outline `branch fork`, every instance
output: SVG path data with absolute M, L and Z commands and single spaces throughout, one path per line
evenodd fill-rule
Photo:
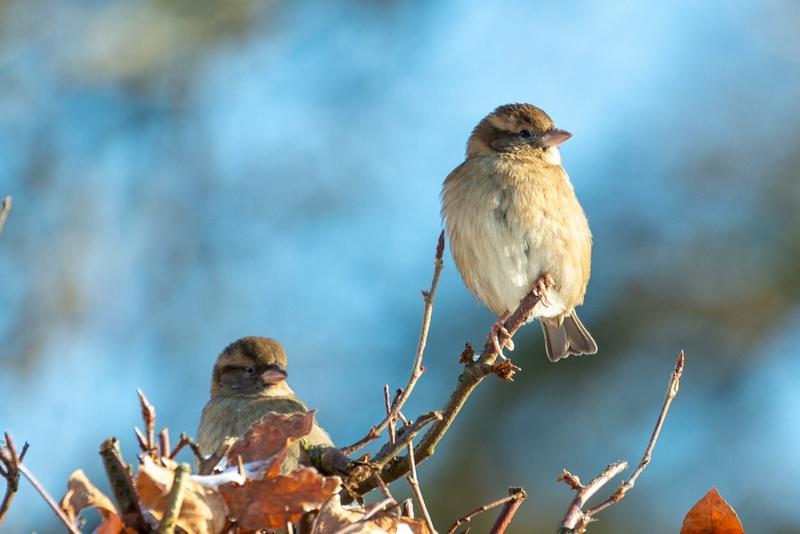
M 666 396 L 653 431 L 643 456 L 639 464 L 628 480 L 622 482 L 616 490 L 605 500 L 596 506 L 584 511 L 587 501 L 600 489 L 612 479 L 628 468 L 628 463 L 623 461 L 612 463 L 597 477 L 584 487 L 579 478 L 565 469 L 558 480 L 564 482 L 577 493 L 570 505 L 560 525 L 559 534 L 574 533 L 583 533 L 596 514 L 622 500 L 625 496 L 635 485 L 636 481 L 645 469 L 651 460 L 654 447 L 662 429 L 669 407 L 679 390 L 679 386 L 685 363 L 685 356 L 682 350 L 678 357 L 667 389 Z

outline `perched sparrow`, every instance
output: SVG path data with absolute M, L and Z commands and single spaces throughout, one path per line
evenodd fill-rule
M 497 333 L 508 314 L 517 308 L 522 298 L 534 288 L 541 297 L 532 314 L 542 323 L 548 359 L 556 361 L 571 354 L 594 354 L 598 349 L 596 344 L 575 313 L 575 307 L 582 303 L 590 274 L 591 235 L 587 220 L 561 162 L 557 146 L 572 136 L 569 132 L 555 128 L 552 120 L 544 111 L 530 104 L 509 104 L 497 108 L 476 126 L 468 141 L 465 161 L 451 172 L 443 183 L 442 209 L 453 257 L 465 283 L 478 299 L 500 318 L 493 329 L 492 337 L 498 349 Z
M 281 345 L 273 339 L 260 337 L 245 337 L 234 342 L 224 349 L 214 365 L 211 383 L 211 398 L 204 407 L 197 435 L 199 448 L 204 455 L 210 455 L 220 446 L 226 437 L 242 437 L 253 423 L 269 412 L 282 414 L 305 413 L 308 409 L 286 382 L 287 356 Z M 304 439 L 309 446 L 334 446 L 327 432 L 315 423 L 311 433 Z M 295 443 L 290 447 L 287 459 L 282 465 L 283 472 L 293 471 L 305 459 L 300 446 Z

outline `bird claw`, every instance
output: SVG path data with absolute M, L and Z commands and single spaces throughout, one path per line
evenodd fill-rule
M 534 289 L 535 293 L 543 304 L 549 307 L 551 303 L 547 296 L 548 289 L 556 284 L 550 273 L 545 272 L 537 278 Z
M 492 326 L 488 337 L 487 338 L 487 342 L 491 342 L 495 352 L 499 357 L 504 358 L 503 349 L 507 348 L 512 351 L 514 350 L 514 344 L 511 338 L 511 334 L 504 325 L 505 320 L 509 317 L 509 312 L 504 312 L 495 322 Z

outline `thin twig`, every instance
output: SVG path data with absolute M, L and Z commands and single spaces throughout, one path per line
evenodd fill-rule
M 80 532 L 55 501 L 48 493 L 31 471 L 21 462 L 27 449 L 27 443 L 24 447 L 21 455 L 18 455 L 13 441 L 10 435 L 6 431 L 5 436 L 6 447 L 3 453 L 4 461 L 10 473 L 12 464 L 14 470 L 23 475 L 43 498 L 61 521 L 66 526 L 68 531 L 73 534 L 80 534 Z
M 408 455 L 411 467 L 410 472 L 406 477 L 411 487 L 429 530 L 432 534 L 436 532 L 428 510 L 424 501 L 417 477 L 416 464 L 414 457 L 414 450 L 413 443 L 408 445 Z
M 440 411 L 442 419 L 433 423 L 413 450 L 417 464 L 421 463 L 433 454 L 437 445 L 448 430 L 471 394 L 482 380 L 492 374 L 497 374 L 503 378 L 508 378 L 507 373 L 512 373 L 517 368 L 508 360 L 495 364 L 498 356 L 493 347 L 487 347 L 485 352 L 476 361 L 469 345 L 462 354 L 460 359 L 464 365 L 464 370 L 459 376 L 455 387 L 444 407 Z M 520 303 L 519 307 L 509 316 L 504 325 L 512 337 L 526 321 L 539 299 L 535 291 L 531 291 Z M 381 473 L 381 478 L 388 483 L 405 475 L 410 469 L 409 455 L 389 459 Z M 359 470 L 348 475 L 348 484 L 356 494 L 363 495 L 375 488 L 376 484 L 368 471 Z
M 573 532 L 582 521 L 585 515 L 582 509 L 586 502 L 600 489 L 613 478 L 626 469 L 628 465 L 626 461 L 621 461 L 610 464 L 599 476 L 595 478 L 586 486 L 582 486 L 571 503 L 561 525 L 561 532 Z M 567 484 L 572 486 L 572 482 Z
M 384 388 L 384 399 L 385 409 L 387 416 L 391 415 L 392 403 L 390 396 L 389 389 L 389 385 L 385 383 Z M 390 443 L 394 444 L 396 439 L 396 420 L 394 420 L 389 423 L 388 427 L 389 431 L 389 437 Z
M 0 502 L 0 526 L 4 521 L 11 504 L 18 489 L 18 469 L 15 473 L 16 480 L 12 483 L 13 478 L 8 477 L 6 473 L 2 475 L 7 481 L 6 490 L 1 504 Z
M 433 423 L 413 450 L 417 465 L 421 463 L 433 454 L 437 445 L 448 430 L 471 394 L 480 382 L 488 375 L 495 374 L 508 381 L 518 369 L 510 360 L 497 361 L 499 355 L 491 343 L 487 343 L 483 353 L 476 359 L 469 344 L 462 353 L 460 360 L 464 365 L 464 370 L 458 378 L 456 385 L 445 405 L 440 411 L 442 419 Z M 508 316 L 503 325 L 511 337 L 529 320 L 533 310 L 540 300 L 536 290 L 532 289 L 521 301 L 516 310 Z M 346 476 L 345 487 L 354 495 L 363 495 L 375 488 L 377 484 L 370 470 L 362 468 L 354 462 L 355 468 Z M 409 455 L 391 458 L 382 469 L 381 478 L 388 483 L 398 479 L 410 471 Z M 441 254 L 443 250 L 444 242 L 440 234 L 434 271 L 434 290 L 441 266 Z M 373 430 L 381 425 L 376 425 L 364 439 L 344 451 L 356 450 L 372 439 Z M 399 400 L 408 398 L 409 390 L 402 391 L 392 412 L 399 414 L 402 405 Z M 423 333 L 430 319 L 428 314 L 428 320 L 423 322 Z M 342 495 L 343 503 L 351 496 Z M 429 311 L 426 298 L 426 314 Z M 387 417 L 384 423 L 391 419 Z
M 629 479 L 621 484 L 606 500 L 584 512 L 583 507 L 591 496 L 612 478 L 628 467 L 626 462 L 620 462 L 610 465 L 601 475 L 585 486 L 581 485 L 579 479 L 565 470 L 559 480 L 563 480 L 578 492 L 561 523 L 559 533 L 581 533 L 585 531 L 593 516 L 624 498 L 627 492 L 633 488 L 637 479 L 651 461 L 653 451 L 672 401 L 677 395 L 685 363 L 685 356 L 682 350 L 677 359 L 675 367 L 670 379 L 665 398 L 655 426 L 641 461 Z
M 149 453 L 149 447 L 146 436 L 142 432 L 139 428 L 135 426 L 134 431 L 138 444 L 142 452 Z
M 166 427 L 161 430 L 159 434 L 160 456 L 165 457 L 169 457 L 170 451 L 170 440 L 169 431 Z
M 512 501 L 518 500 L 523 501 L 527 498 L 527 495 L 522 488 L 509 488 L 509 494 L 508 496 L 483 505 L 477 508 L 455 521 L 446 534 L 453 534 L 461 526 L 471 521 L 476 516 L 482 513 Z
M 183 502 L 184 495 L 183 491 L 190 471 L 189 465 L 184 463 L 178 466 L 175 471 L 173 483 L 169 493 L 166 507 L 159 528 L 159 534 L 173 534 L 175 531 Z
M 388 486 L 380 477 L 380 473 L 375 473 L 376 482 L 377 482 L 385 498 L 395 500 Z
M 156 411 L 154 406 L 147 398 L 141 389 L 137 389 L 137 393 L 139 397 L 143 421 L 145 425 L 148 452 L 152 454 L 156 450 L 155 437 Z
M 516 487 L 512 488 L 509 488 L 510 497 L 514 497 L 513 499 L 506 502 L 494 524 L 490 530 L 489 534 L 504 534 L 506 530 L 511 523 L 516 513 L 527 497 L 526 492 L 521 488 Z
M 18 455 L 11 436 L 6 432 L 5 434 L 5 447 L 0 448 L 0 461 L 6 469 L 0 468 L 0 476 L 6 479 L 6 490 L 2 501 L 0 504 L 0 524 L 2 524 L 14 499 L 19 487 L 19 475 L 20 477 L 19 465 L 23 460 L 29 445 L 27 441 L 23 446 L 22 452 Z
M 170 459 L 174 459 L 176 456 L 184 447 L 189 446 L 198 462 L 202 462 L 205 458 L 202 454 L 198 446 L 191 437 L 184 433 L 180 433 L 179 440 L 175 447 L 172 451 L 169 456 Z
M 12 197 L 7 196 L 3 199 L 2 206 L 0 209 L 0 235 L 2 232 L 4 225 L 9 213 L 12 206 Z
M 387 416 L 379 423 L 372 427 L 365 437 L 350 446 L 342 448 L 343 453 L 350 456 L 378 437 L 383 430 L 397 418 L 400 411 L 410 396 L 416 383 L 424 372 L 422 361 L 427 342 L 432 314 L 434 297 L 443 265 L 444 234 L 442 230 L 437 243 L 434 266 L 434 273 L 429 291 L 422 291 L 424 303 L 423 319 L 418 342 L 416 354 L 408 382 Z
M 420 416 L 415 422 L 405 427 L 401 428 L 394 443 L 387 443 L 376 455 L 372 463 L 380 469 L 390 460 L 400 454 L 424 427 L 431 423 L 442 419 L 441 413 L 437 412 L 430 412 Z
M 682 350 L 676 362 L 676 365 L 670 380 L 666 396 L 653 431 L 644 454 L 638 466 L 629 479 L 621 485 L 615 493 L 605 501 L 590 509 L 586 514 L 590 517 L 601 511 L 622 499 L 629 490 L 633 488 L 637 479 L 645 469 L 650 462 L 652 457 L 652 453 L 664 423 L 668 411 L 673 400 L 679 391 L 680 381 L 683 371 L 685 363 L 685 355 Z
M 395 394 L 391 404 L 393 406 L 398 400 L 403 391 L 403 388 L 398 388 L 395 392 Z M 409 421 L 403 413 L 402 411 L 398 411 L 397 416 L 405 425 L 409 424 Z M 397 419 L 394 422 L 396 425 Z
M 203 475 L 209 475 L 213 473 L 215 467 L 219 464 L 222 459 L 226 457 L 232 446 L 236 443 L 237 439 L 233 437 L 227 437 L 212 454 L 205 458 L 201 456 L 201 460 L 198 461 L 198 474 Z M 190 441 L 189 445 L 193 446 L 194 442 Z
M 24 476 L 44 499 L 51 508 L 72 534 L 80 534 L 80 532 L 72 523 L 52 497 L 48 493 L 31 471 L 23 464 L 19 464 L 18 467 L 19 472 Z

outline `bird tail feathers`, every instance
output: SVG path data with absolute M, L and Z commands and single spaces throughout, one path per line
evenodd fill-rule
M 598 348 L 596 343 L 573 310 L 571 315 L 564 317 L 560 324 L 555 322 L 551 323 L 546 319 L 540 320 L 544 334 L 546 353 L 550 361 L 555 362 L 562 358 L 572 355 L 595 354 Z

